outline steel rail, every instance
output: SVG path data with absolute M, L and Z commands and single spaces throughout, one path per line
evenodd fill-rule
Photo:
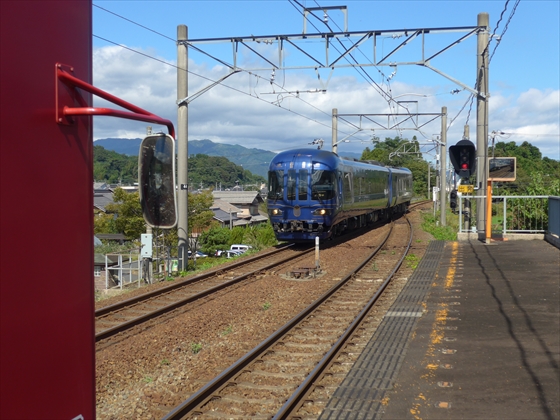
M 380 245 L 349 274 L 321 296 L 314 302 L 294 317 L 283 326 L 232 365 L 226 369 L 166 415 L 162 420 L 177 420 L 182 418 L 210 400 L 214 394 L 236 375 L 274 344 L 282 337 L 308 316 L 343 286 L 376 255 L 385 244 L 390 236 L 394 226 L 392 222 L 389 232 Z
M 269 252 L 244 259 L 224 267 L 213 270 L 196 276 L 161 288 L 132 298 L 101 308 L 95 311 L 95 317 L 97 318 L 107 314 L 150 299 L 185 286 L 208 278 L 214 276 L 227 269 L 236 268 L 245 264 L 263 259 L 280 252 L 294 245 L 293 243 Z
M 227 288 L 237 283 L 265 270 L 284 263 L 294 258 L 294 256 L 290 256 L 274 262 L 264 267 L 259 268 L 250 272 L 243 274 L 223 283 L 162 307 L 102 331 L 95 335 L 95 341 L 98 342 L 134 327 L 178 308 L 192 302 Z M 314 251 L 314 249 L 308 249 L 298 256 L 305 255 Z
M 401 258 L 397 264 L 374 295 L 339 339 L 328 352 L 291 396 L 284 404 L 273 418 L 274 420 L 286 419 L 299 405 L 304 396 L 307 395 L 312 386 L 339 353 L 348 339 L 349 339 L 356 329 L 363 321 L 379 298 L 383 293 L 402 264 L 411 246 L 413 237 L 413 230 L 411 224 L 407 217 L 407 221 L 410 231 L 410 235 L 407 247 Z

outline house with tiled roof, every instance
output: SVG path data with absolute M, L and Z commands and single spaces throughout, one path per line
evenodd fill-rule
M 237 215 L 242 213 L 242 210 L 231 204 L 225 201 L 219 199 L 215 199 L 210 209 L 214 214 L 214 220 L 218 221 L 221 227 L 231 227 L 243 225 L 248 223 Z
M 212 191 L 215 200 L 220 200 L 241 210 L 242 211 L 237 213 L 237 217 L 244 220 L 246 224 L 254 224 L 265 223 L 269 218 L 259 212 L 259 205 L 264 202 L 258 191 Z M 242 224 L 238 222 L 238 226 Z

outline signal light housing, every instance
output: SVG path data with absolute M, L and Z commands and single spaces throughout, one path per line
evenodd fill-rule
M 456 173 L 462 178 L 468 178 L 475 173 L 476 165 L 476 149 L 474 144 L 469 140 L 463 139 L 453 146 L 449 147 L 449 154 L 451 162 L 453 165 Z
M 450 208 L 453 210 L 457 208 L 457 197 L 458 199 L 457 193 L 457 189 L 456 191 L 455 189 L 450 192 L 450 196 L 449 200 Z

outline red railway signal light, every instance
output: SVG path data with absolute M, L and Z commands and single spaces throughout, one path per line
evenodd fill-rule
M 462 178 L 468 178 L 473 175 L 476 168 L 476 149 L 473 143 L 469 140 L 464 139 L 460 141 L 455 145 L 449 148 L 449 154 L 451 162 L 453 165 L 456 173 Z

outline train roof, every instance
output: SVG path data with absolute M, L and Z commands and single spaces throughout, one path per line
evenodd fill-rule
M 409 174 L 411 172 L 406 168 L 402 168 L 387 166 L 379 162 L 371 160 L 363 161 L 353 158 L 340 157 L 336 154 L 329 151 L 312 148 L 300 148 L 285 151 L 278 153 L 272 160 L 270 164 L 270 170 L 274 170 L 287 162 L 298 162 L 298 167 L 300 162 L 311 162 L 320 164 L 335 169 L 341 166 L 359 167 L 365 169 L 373 169 L 386 172 Z
M 298 149 L 294 149 L 281 152 L 273 158 L 270 165 L 272 170 L 273 165 L 280 163 L 278 162 L 297 161 L 308 160 L 324 164 L 333 168 L 336 167 L 339 161 L 339 157 L 335 154 L 329 151 L 312 148 L 302 148 Z

